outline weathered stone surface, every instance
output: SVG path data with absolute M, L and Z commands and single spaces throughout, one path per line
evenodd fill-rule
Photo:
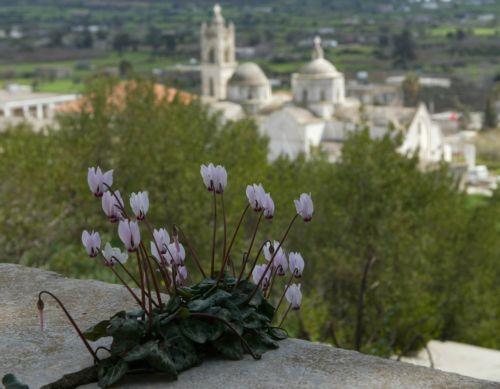
M 46 298 L 46 330 L 42 333 L 39 329 L 35 305 L 38 292 L 43 289 L 50 290 L 60 297 L 76 320 L 84 328 L 121 309 L 130 309 L 134 305 L 123 287 L 95 281 L 68 279 L 54 273 L 10 264 L 0 264 L 0 374 L 14 373 L 23 381 L 35 388 L 58 379 L 65 373 L 76 371 L 90 365 L 92 361 L 86 350 L 54 302 Z M 490 388 L 500 387 L 498 383 L 483 381 L 399 362 L 364 355 L 354 352 L 298 340 L 287 340 L 280 343 L 280 349 L 266 353 L 260 361 L 254 361 L 248 357 L 241 361 L 223 361 L 214 359 L 204 362 L 201 366 L 182 373 L 176 382 L 168 382 L 159 377 L 154 379 L 141 377 L 130 379 L 118 387 L 131 388 L 222 388 L 330 388 L 337 387 L 394 388 Z M 95 388 L 94 384 L 85 388 Z

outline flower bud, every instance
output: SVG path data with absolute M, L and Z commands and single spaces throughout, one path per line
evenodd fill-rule
M 132 193 L 130 197 L 130 204 L 133 211 L 135 215 L 138 220 L 143 220 L 145 217 L 149 208 L 149 200 L 147 192 L 143 191 L 144 192 Z
M 120 238 L 129 252 L 133 252 L 137 250 L 141 241 L 140 232 L 139 228 L 138 223 L 134 221 L 125 220 L 119 222 L 118 230 L 118 234 Z
M 297 252 L 291 252 L 289 255 L 289 266 L 290 270 L 296 278 L 300 278 L 302 275 L 305 264 L 301 254 Z

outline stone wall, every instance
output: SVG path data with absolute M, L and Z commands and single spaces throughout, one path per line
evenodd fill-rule
M 33 389 L 58 379 L 64 374 L 78 370 L 91 365 L 92 361 L 83 345 L 67 322 L 62 313 L 50 299 L 45 299 L 46 331 L 40 332 L 36 307 L 37 293 L 43 289 L 51 291 L 61 299 L 83 329 L 119 310 L 133 308 L 133 302 L 123 287 L 90 280 L 69 279 L 52 272 L 9 264 L 0 264 L 0 374 L 13 373 Z M 125 388 L 246 388 L 334 388 L 338 387 L 379 388 L 499 388 L 500 384 L 471 378 L 366 355 L 355 352 L 294 339 L 280 342 L 280 349 L 264 354 L 260 361 L 255 361 L 248 357 L 241 361 L 229 361 L 214 359 L 204 362 L 201 366 L 182 373 L 176 382 L 167 382 L 161 377 L 135 377 L 117 386 Z M 93 384 L 85 387 L 92 388 L 98 387 Z

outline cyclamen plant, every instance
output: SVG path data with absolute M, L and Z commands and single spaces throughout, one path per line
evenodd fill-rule
M 227 173 L 224 167 L 211 164 L 201 166 L 201 175 L 206 188 L 213 196 L 213 226 L 210 269 L 206 271 L 185 233 L 179 226 L 174 225 L 169 233 L 165 227 L 155 229 L 148 219 L 149 203 L 148 192 L 144 191 L 130 194 L 130 215 L 119 191 L 113 189 L 113 169 L 103 173 L 99 167 L 88 169 L 88 185 L 94 196 L 101 199 L 103 211 L 109 221 L 117 226 L 118 234 L 124 248 L 113 247 L 107 242 L 102 249 L 99 232 L 82 231 L 82 244 L 90 257 L 101 261 L 122 283 L 139 308 L 132 312 L 122 311 L 84 331 L 80 329 L 61 301 L 49 291 L 40 291 L 37 305 L 43 330 L 44 295 L 50 296 L 59 304 L 95 362 L 93 369 L 101 387 L 112 385 L 126 374 L 136 372 L 163 372 L 175 379 L 179 372 L 200 364 L 206 355 L 218 354 L 231 359 L 241 359 L 245 352 L 258 360 L 265 351 L 278 347 L 277 341 L 284 339 L 288 336 L 281 327 L 290 310 L 300 309 L 302 297 L 301 286 L 293 281 L 301 278 L 304 268 L 304 261 L 300 253 L 292 252 L 287 256 L 283 244 L 295 221 L 301 217 L 306 223 L 312 219 L 313 207 L 311 195 L 303 193 L 295 203 L 296 213 L 280 240 L 263 242 L 252 257 L 255 240 L 262 218 L 272 220 L 276 209 L 273 200 L 260 184 L 247 185 L 246 194 L 248 202 L 242 213 L 230 239 L 228 239 L 224 196 L 227 185 Z M 244 252 L 241 266 L 238 272 L 231 258 L 232 249 L 239 230 L 250 208 L 258 215 L 248 249 Z M 192 260 L 202 278 L 201 282 L 188 286 L 187 281 L 192 278 L 185 265 L 185 260 Z M 223 230 L 222 248 L 216 248 L 217 214 L 218 202 L 221 206 Z M 277 278 L 287 276 L 284 286 L 275 305 L 271 304 L 271 294 Z M 109 335 L 113 339 L 109 349 L 101 346 L 95 349 L 88 343 Z M 278 312 L 285 299 L 288 305 L 279 319 Z M 138 278 L 129 269 L 136 265 Z

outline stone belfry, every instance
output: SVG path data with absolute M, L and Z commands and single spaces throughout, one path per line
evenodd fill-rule
M 231 21 L 226 25 L 225 21 L 221 13 L 221 7 L 217 4 L 213 7 L 214 14 L 212 20 L 208 23 L 203 23 L 201 27 L 201 68 L 202 90 L 202 96 L 214 98 L 218 100 L 224 100 L 227 96 L 227 82 L 234 72 L 237 65 L 235 58 L 235 30 L 234 25 Z

